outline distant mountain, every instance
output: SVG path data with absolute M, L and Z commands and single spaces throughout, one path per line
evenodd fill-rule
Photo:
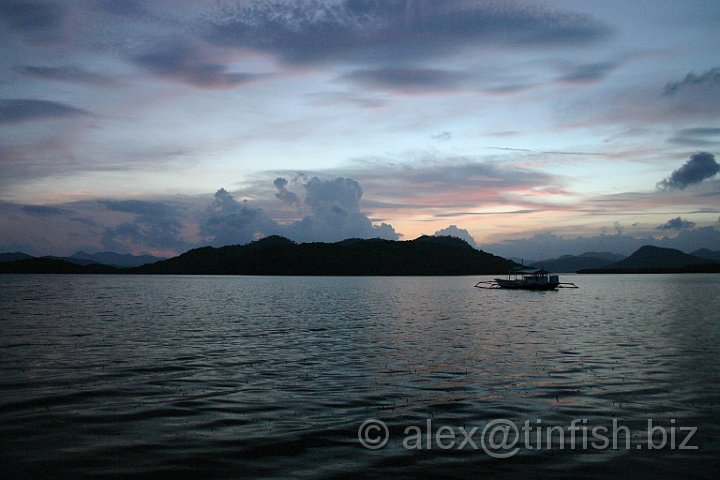
M 171 259 L 128 270 L 134 273 L 163 274 L 243 274 L 266 275 L 467 275 L 504 273 L 514 266 L 513 262 L 473 248 L 463 240 L 453 237 L 441 237 L 425 236 L 409 241 L 396 241 L 377 239 L 350 239 L 335 243 L 309 243 L 297 244 L 283 237 L 272 236 L 241 246 L 205 247 L 192 250 Z
M 49 259 L 58 260 L 69 263 L 77 265 L 84 265 L 99 264 L 96 261 L 88 259 L 80 259 L 69 257 L 47 256 L 39 257 L 36 258 Z
M 10 262 L 18 260 L 28 259 L 33 258 L 32 256 L 24 253 L 16 252 L 10 252 L 6 253 L 0 253 L 0 262 Z
M 696 250 L 690 253 L 691 255 L 702 258 L 716 261 L 720 262 L 720 251 L 714 251 L 704 248 L 702 249 Z
M 555 259 L 551 259 L 540 262 L 537 262 L 531 265 L 537 267 L 542 267 L 548 271 L 560 273 L 572 273 L 584 269 L 593 269 L 604 268 L 616 261 L 623 260 L 624 256 L 608 252 L 587 252 L 580 255 L 565 255 Z
M 141 255 L 137 256 L 129 254 L 120 254 L 113 252 L 101 252 L 90 254 L 83 251 L 78 251 L 71 256 L 64 258 L 67 261 L 80 264 L 88 264 L 83 262 L 97 263 L 119 267 L 137 267 L 143 265 L 160 261 L 166 259 L 163 257 L 157 257 L 149 255 Z
M 33 273 L 72 274 L 117 273 L 118 269 L 106 265 L 102 265 L 95 263 L 88 265 L 80 265 L 62 260 L 58 258 L 46 257 L 37 258 L 32 257 L 24 259 L 0 263 L 0 273 Z
M 576 256 L 568 255 L 554 259 L 548 260 L 531 265 L 537 267 L 541 267 L 549 271 L 559 273 L 572 273 L 582 269 L 595 268 L 604 268 L 613 262 L 594 257 Z
M 616 262 L 624 259 L 626 256 L 615 253 L 609 252 L 596 252 L 585 252 L 578 256 L 585 257 L 593 257 L 612 262 Z
M 642 247 L 625 259 L 617 262 L 612 263 L 609 267 L 620 269 L 667 268 L 682 268 L 693 265 L 709 264 L 714 262 L 702 258 L 687 254 L 679 250 L 674 249 L 657 247 L 648 245 Z
M 95 264 L 99 264 L 121 268 L 136 267 L 150 263 L 165 260 L 165 258 L 148 255 L 143 255 L 137 256 L 129 254 L 120 254 L 113 252 L 101 252 L 93 254 L 89 254 L 82 251 L 79 251 L 69 257 L 50 256 L 36 257 L 19 252 L 9 253 L 0 253 L 0 262 L 11 262 L 19 260 L 24 260 L 36 258 L 58 260 L 69 263 L 83 266 Z
M 625 259 L 610 264 L 602 268 L 581 270 L 580 273 L 619 273 L 686 272 L 720 272 L 720 263 L 710 260 L 687 254 L 679 250 L 652 246 L 647 245 L 642 247 Z
M 525 258 L 511 256 L 506 258 L 521 265 L 524 265 L 531 266 L 541 262 Z

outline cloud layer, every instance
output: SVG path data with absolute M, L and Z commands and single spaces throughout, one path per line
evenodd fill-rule
M 33 120 L 73 117 L 88 114 L 84 110 L 57 102 L 45 100 L 29 99 L 6 99 L 0 101 L 0 124 L 10 124 Z
M 248 2 L 225 8 L 209 24 L 205 35 L 208 40 L 219 45 L 244 47 L 272 54 L 290 64 L 316 63 L 326 61 L 381 63 L 387 64 L 455 52 L 472 43 L 500 43 L 534 48 L 540 45 L 575 45 L 601 39 L 610 33 L 609 27 L 588 16 L 524 5 L 518 2 L 438 2 L 430 0 L 361 0 L 290 2 L 272 0 Z

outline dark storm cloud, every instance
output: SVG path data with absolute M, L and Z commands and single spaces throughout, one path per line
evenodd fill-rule
M 694 72 L 689 73 L 682 81 L 667 83 L 663 91 L 663 95 L 673 95 L 686 88 L 702 86 L 715 87 L 720 86 L 720 67 L 715 67 L 697 76 Z
M 62 66 L 58 67 L 38 66 L 20 66 L 17 70 L 26 75 L 37 78 L 49 80 L 96 84 L 104 84 L 111 83 L 113 80 L 109 77 L 96 73 L 92 72 L 76 66 Z
M 715 160 L 714 155 L 706 152 L 701 152 L 693 154 L 685 164 L 675 171 L 667 178 L 658 183 L 658 188 L 663 190 L 676 189 L 683 189 L 691 185 L 697 184 L 717 174 L 720 170 L 720 166 Z
M 410 68 L 389 68 L 357 70 L 346 74 L 342 78 L 370 88 L 375 88 L 403 93 L 408 93 L 442 91 L 456 90 L 468 76 L 458 72 L 436 69 Z
M 684 220 L 680 217 L 677 217 L 669 220 L 665 223 L 656 227 L 656 229 L 661 230 L 676 230 L 689 229 L 694 227 L 695 223 L 690 221 Z
M 711 146 L 720 144 L 720 128 L 689 128 L 677 131 L 673 137 L 669 139 L 670 142 L 680 144 L 698 146 Z
M 56 118 L 73 117 L 89 113 L 79 108 L 52 101 L 31 99 L 7 99 L 5 100 L 0 100 L 0 124 L 18 123 L 25 121 Z
M 603 79 L 609 75 L 619 64 L 612 62 L 603 62 L 601 63 L 594 63 L 576 66 L 560 78 L 561 81 L 571 83 L 592 83 Z
M 183 226 L 178 217 L 177 208 L 161 202 L 154 202 L 138 200 L 106 200 L 98 202 L 109 210 L 136 215 L 133 220 L 114 226 L 104 228 L 100 241 L 108 249 L 119 251 L 127 251 L 139 245 L 151 248 L 170 249 L 177 251 L 186 248 L 188 244 L 181 236 Z
M 164 203 L 138 200 L 101 200 L 100 203 L 110 210 L 120 212 L 151 216 L 167 216 L 172 215 L 176 210 L 172 207 Z
M 208 61 L 205 56 L 186 44 L 181 43 L 136 56 L 132 58 L 132 62 L 153 74 L 203 88 L 230 88 L 251 82 L 265 75 L 229 72 L 224 64 Z
M 272 53 L 289 63 L 309 63 L 331 60 L 352 60 L 370 63 L 385 63 L 453 52 L 478 41 L 532 47 L 551 44 L 568 46 L 600 40 L 610 32 L 608 27 L 589 16 L 541 8 L 536 5 L 527 6 L 517 2 L 505 2 L 406 0 L 359 0 L 325 1 L 319 0 L 310 2 L 260 1 L 239 3 L 221 10 L 207 26 L 206 38 L 213 43 L 228 46 L 239 46 Z
M 24 213 L 35 216 L 46 217 L 60 215 L 62 215 L 69 212 L 62 208 L 44 205 L 25 205 L 21 208 Z
M 147 15 L 147 11 L 141 2 L 134 0 L 101 0 L 95 3 L 105 12 L 129 18 L 135 18 Z
M 60 26 L 63 12 L 61 8 L 57 5 L 47 3 L 35 2 L 11 1 L 6 0 L 0 3 L 0 16 L 11 29 L 17 31 L 26 33 L 45 32 L 52 31 Z
M 107 227 L 102 231 L 101 242 L 106 248 L 116 251 L 127 251 L 138 245 L 142 245 L 149 248 L 170 249 L 176 251 L 181 251 L 187 247 L 187 243 L 180 238 L 182 225 L 177 219 L 167 218 L 140 217 L 134 221 L 125 223 L 112 227 Z

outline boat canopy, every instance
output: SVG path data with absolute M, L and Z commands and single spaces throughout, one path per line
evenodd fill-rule
M 531 269 L 525 268 L 523 269 L 513 270 L 512 274 L 513 273 L 525 275 L 543 275 L 551 273 L 541 268 L 539 269 Z

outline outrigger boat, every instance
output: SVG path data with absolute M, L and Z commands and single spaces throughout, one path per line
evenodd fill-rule
M 476 288 L 491 289 L 503 288 L 508 289 L 539 290 L 554 290 L 558 288 L 579 288 L 574 283 L 568 282 L 559 282 L 559 275 L 554 275 L 542 268 L 538 269 L 530 269 L 526 267 L 519 267 L 518 269 L 512 270 L 508 273 L 507 279 L 496 278 L 491 281 L 480 281 L 475 286 Z

